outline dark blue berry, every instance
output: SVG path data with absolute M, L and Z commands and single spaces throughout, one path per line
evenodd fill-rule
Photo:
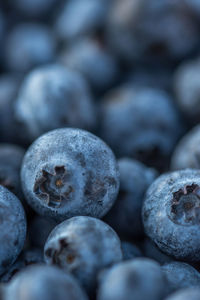
M 37 137 L 50 130 L 66 126 L 77 127 L 86 129 L 90 129 L 94 127 L 96 120 L 96 110 L 91 98 L 87 83 L 82 76 L 75 72 L 60 65 L 47 65 L 34 70 L 26 77 L 21 87 L 16 103 L 16 117 L 18 121 L 24 124 L 28 132 L 30 140 L 32 141 Z
M 174 80 L 174 90 L 176 97 L 175 98 L 180 109 L 185 115 L 191 123 L 199 123 L 200 111 L 200 79 L 199 75 L 200 69 L 200 58 L 184 62 L 178 67 L 175 73 Z
M 38 65 L 47 64 L 45 63 L 51 62 L 54 58 L 56 48 L 56 44 L 55 39 L 48 27 L 38 23 L 22 23 L 15 27 L 9 34 L 6 40 L 5 47 L 5 62 L 7 67 L 10 71 L 19 72 L 26 72 Z
M 110 87 L 115 81 L 117 77 L 118 73 L 118 67 L 117 62 L 108 49 L 101 44 L 101 42 L 96 39 L 87 37 L 78 40 L 68 47 L 62 52 L 60 60 L 66 65 L 73 69 L 77 70 L 81 73 L 86 77 L 93 88 L 98 91 L 103 91 Z
M 45 259 L 47 264 L 56 264 L 64 270 L 73 274 L 81 283 L 89 293 L 93 293 L 96 283 L 96 279 L 99 271 L 121 260 L 122 256 L 120 241 L 115 232 L 105 223 L 95 218 L 79 216 L 81 217 L 75 217 L 65 221 L 58 225 L 51 233 L 48 238 L 44 249 Z
M 26 221 L 24 211 L 22 206 L 20 202 L 16 196 L 2 186 L 0 186 L 0 246 L 1 244 L 0 251 L 0 275 L 7 271 L 14 262 L 21 251 L 24 245 L 26 234 Z
M 29 300 L 27 299 L 36 300 L 84 300 L 88 299 L 84 292 L 73 277 L 69 274 L 66 274 L 57 268 L 52 266 L 38 265 L 34 265 L 36 266 L 31 266 L 18 273 L 8 285 L 5 291 L 4 299 L 7 300 L 15 299 L 16 300 Z
M 161 300 L 165 294 L 165 279 L 163 274 L 161 268 L 158 263 L 152 260 L 145 258 L 137 258 L 132 260 L 131 260 L 114 265 L 114 266 L 101 274 L 100 278 L 100 282 L 99 286 L 97 300 L 123 300 L 125 299 L 130 300 Z
M 140 60 L 141 62 L 150 61 L 156 65 L 159 61 L 166 62 L 166 60 L 177 60 L 185 57 L 193 51 L 198 44 L 198 26 L 188 9 L 184 9 L 183 1 L 181 0 L 176 1 L 166 0 L 162 1 L 158 0 L 151 0 L 153 1 L 143 0 L 117 0 L 110 11 L 106 28 L 107 41 L 110 45 L 114 53 L 118 54 L 119 58 L 129 63 Z
M 175 170 L 189 168 L 199 169 L 200 167 L 200 146 L 199 148 L 200 142 L 200 126 L 198 125 L 197 125 L 182 138 L 178 144 L 177 144 L 171 159 L 171 168 Z
M 69 41 L 81 36 L 93 33 L 98 29 L 101 28 L 105 21 L 109 6 L 111 1 L 101 0 L 70 0 L 66 1 L 57 16 L 55 23 L 55 31 L 60 39 L 69 40 Z
M 178 113 L 175 108 L 172 100 L 167 93 L 161 90 L 151 88 L 133 87 L 124 86 L 115 90 L 106 97 L 102 105 L 101 136 L 112 148 L 119 156 L 127 156 L 137 158 L 147 163 L 156 166 L 160 159 L 163 165 L 166 159 L 162 159 L 169 156 L 182 132 L 182 127 Z
M 97 137 L 86 131 L 78 129 L 64 128 L 52 131 L 38 138 L 27 151 L 24 158 L 22 167 L 21 176 L 23 190 L 27 201 L 39 214 L 49 216 L 59 220 L 63 220 L 67 218 L 79 215 L 87 215 L 97 217 L 101 217 L 105 215 L 114 203 L 118 192 L 119 184 L 119 175 L 117 163 L 113 153 L 107 145 Z
M 162 266 L 162 270 L 164 274 L 167 279 L 169 288 L 169 293 L 171 293 L 177 290 L 184 289 L 182 288 L 199 287 L 200 289 L 200 276 L 199 272 L 190 265 L 186 263 L 180 262 L 172 262 Z
M 200 257 L 200 240 L 199 236 L 200 216 L 200 171 L 191 169 L 183 170 L 164 174 L 157 179 L 149 188 L 147 192 L 143 207 L 143 222 L 146 233 L 156 244 L 163 252 L 176 258 L 188 261 L 199 261 Z

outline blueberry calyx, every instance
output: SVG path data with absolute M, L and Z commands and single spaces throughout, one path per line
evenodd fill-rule
M 34 187 L 34 192 L 40 199 L 45 200 L 48 206 L 53 208 L 60 207 L 62 202 L 63 201 L 68 200 L 70 195 L 73 191 L 73 187 L 72 186 L 67 184 L 68 174 L 65 167 L 63 166 L 56 166 L 55 165 L 53 175 L 51 172 L 47 171 L 44 169 L 40 172 L 40 176 L 36 179 Z
M 76 257 L 76 256 L 73 249 L 72 249 L 70 244 L 69 243 L 66 238 L 61 238 L 58 243 L 59 247 L 60 248 L 56 249 L 49 248 L 45 251 L 45 255 L 49 257 L 52 257 L 52 263 L 58 265 L 58 266 L 67 265 L 71 265 L 74 261 Z
M 171 208 L 171 217 L 174 222 L 179 225 L 195 225 L 200 223 L 200 187 L 196 184 L 193 183 L 192 185 L 187 185 L 177 191 L 173 193 L 173 196 Z

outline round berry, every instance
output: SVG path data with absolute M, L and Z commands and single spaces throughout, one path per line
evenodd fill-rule
M 97 299 L 100 300 L 125 300 L 123 299 L 132 300 L 161 300 L 165 292 L 165 280 L 161 268 L 158 263 L 152 260 L 145 258 L 137 258 L 135 259 L 120 263 L 115 265 L 111 268 L 101 274 L 100 275 L 100 281 Z
M 26 300 L 28 299 L 35 300 L 84 300 L 88 299 L 86 295 L 77 282 L 70 274 L 66 274 L 57 268 L 52 266 L 39 265 L 35 265 L 24 269 L 23 271 L 18 273 L 11 282 L 10 282 L 5 290 L 5 300 L 9 300 L 13 299 L 18 300 Z
M 200 125 L 197 125 L 180 140 L 178 144 L 177 144 L 171 159 L 171 168 L 174 170 L 189 168 L 199 169 L 200 167 Z
M 74 217 L 61 223 L 57 226 L 54 229 L 50 234 L 45 245 L 44 251 L 45 259 L 47 264 L 55 264 L 57 265 L 67 272 L 71 272 L 81 283 L 85 287 L 89 293 L 93 292 L 96 285 L 96 279 L 99 271 L 104 268 L 122 260 L 122 254 L 120 241 L 116 233 L 105 223 L 97 219 L 89 217 L 80 216 L 78 217 Z
M 9 268 L 15 261 L 17 257 L 21 251 L 24 245 L 26 234 L 26 221 L 24 211 L 22 206 L 20 202 L 16 196 L 2 186 L 0 186 L 0 245 L 1 243 L 0 252 L 0 275 L 9 269 Z
M 168 173 L 161 176 L 150 186 L 147 192 L 143 207 L 143 221 L 145 230 L 147 234 L 156 244 L 161 250 L 167 254 L 179 259 L 191 261 L 199 261 L 200 257 L 200 171 L 191 169 L 184 170 Z
M 181 125 L 179 114 L 174 106 L 173 101 L 165 91 L 153 88 L 123 86 L 112 92 L 106 97 L 102 105 L 101 131 L 100 132 L 102 138 L 108 143 L 118 156 L 122 157 L 123 156 L 133 157 L 151 165 L 157 166 L 160 161 L 162 165 L 171 153 L 182 131 L 182 123 Z
M 23 161 L 21 173 L 21 178 L 23 190 L 27 201 L 39 214 L 49 216 L 59 220 L 63 220 L 67 218 L 79 215 L 87 215 L 97 217 L 101 217 L 106 214 L 113 204 L 117 196 L 119 185 L 119 173 L 115 157 L 111 150 L 104 142 L 94 135 L 84 130 L 68 128 L 63 128 L 52 131 L 42 136 L 35 141 L 26 153 Z
M 174 261 L 176 262 L 171 262 L 166 264 L 162 266 L 162 270 L 164 274 L 167 279 L 169 288 L 169 293 L 185 288 L 196 287 L 200 287 L 200 276 L 199 272 L 190 265 L 186 263 L 180 262 L 178 262 Z
M 87 83 L 81 75 L 60 65 L 54 64 L 56 65 L 47 65 L 34 70 L 27 76 L 22 84 L 16 103 L 16 119 L 24 126 L 27 131 L 28 138 L 32 141 L 39 136 L 47 131 L 68 126 L 89 129 L 94 128 L 96 121 L 96 111 L 95 106 L 92 101 L 89 89 Z
M 37 23 L 23 23 L 14 27 L 8 36 L 5 42 L 5 63 L 8 69 L 13 72 L 26 72 L 32 69 L 33 67 L 51 62 L 54 59 L 56 47 L 56 42 L 54 37 L 52 33 L 49 28 L 44 25 Z

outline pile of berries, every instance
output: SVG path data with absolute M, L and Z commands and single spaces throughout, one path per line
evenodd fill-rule
M 200 47 L 200 0 L 7 0 L 0 2 L 0 300 L 200 300 Z

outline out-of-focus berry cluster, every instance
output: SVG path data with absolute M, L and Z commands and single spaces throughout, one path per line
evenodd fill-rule
M 7 300 L 189 300 L 200 300 L 200 90 L 200 0 L 1 0 L 0 5 L 0 300 Z

